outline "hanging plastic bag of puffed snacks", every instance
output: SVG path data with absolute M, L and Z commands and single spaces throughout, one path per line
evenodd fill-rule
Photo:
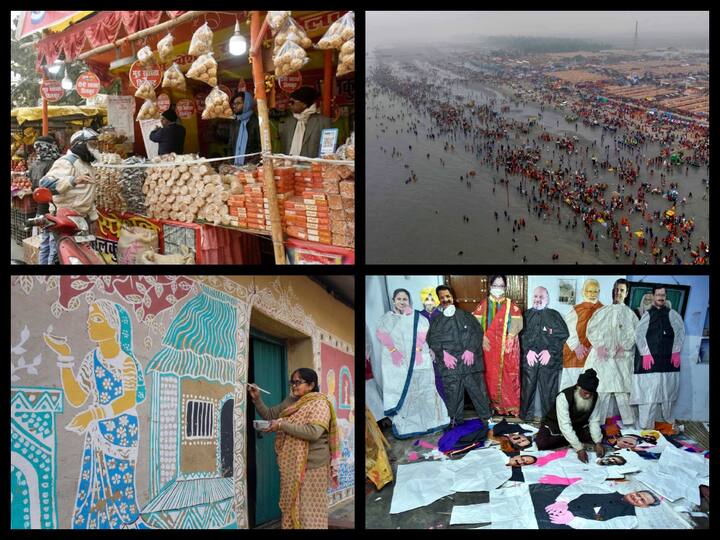
M 305 49 L 312 47 L 312 42 L 303 28 L 291 17 L 289 17 L 276 33 L 275 36 L 274 41 L 276 49 L 279 49 L 287 41 L 293 41 Z
M 191 39 L 190 48 L 189 46 L 188 54 L 195 56 L 200 56 L 212 52 L 212 48 L 213 34 L 207 22 L 196 30 Z
M 201 81 L 211 86 L 215 87 L 218 85 L 217 74 L 217 64 L 211 52 L 198 57 L 187 72 L 187 77 Z
M 159 119 L 161 114 L 157 106 L 154 102 L 150 100 L 146 100 L 140 109 L 136 118 L 137 121 L 153 119 Z
M 159 57 L 162 62 L 168 62 L 174 57 L 173 50 L 174 36 L 169 33 L 158 42 L 157 47 Z
M 185 78 L 177 64 L 173 63 L 171 67 L 166 70 L 163 78 L 162 87 L 182 91 L 186 91 L 186 83 Z
M 339 49 L 344 42 L 354 38 L 354 13 L 350 11 L 332 24 L 317 44 L 316 47 L 320 49 Z
M 309 60 L 305 51 L 302 47 L 291 41 L 286 41 L 273 59 L 275 67 L 275 72 L 276 76 L 281 76 L 296 72 L 302 68 Z
M 227 94 L 218 88 L 216 86 L 208 95 L 205 100 L 205 107 L 202 114 L 202 119 L 225 118 L 233 118 L 234 116 L 229 103 L 229 98 Z
M 268 11 L 266 18 L 268 24 L 273 32 L 277 32 L 277 31 L 286 21 L 290 17 L 291 13 L 290 11 Z
M 147 100 L 155 101 L 157 99 L 156 96 L 153 85 L 150 81 L 144 80 L 140 85 L 134 95 L 139 98 Z
M 337 76 L 339 77 L 348 73 L 354 72 L 355 55 L 354 54 L 354 37 L 344 43 L 340 48 L 339 61 L 337 72 Z
M 153 52 L 149 46 L 144 46 L 137 52 L 137 57 L 141 64 L 146 66 L 152 62 L 153 56 Z

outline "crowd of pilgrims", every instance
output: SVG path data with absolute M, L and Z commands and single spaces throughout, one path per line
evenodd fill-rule
M 370 98 L 382 95 L 403 97 L 413 110 L 385 116 L 369 99 L 369 114 L 374 113 L 383 134 L 392 129 L 396 134 L 441 141 L 443 152 L 437 157 L 444 168 L 448 155 L 461 148 L 476 155 L 478 164 L 496 172 L 492 176 L 493 188 L 512 189 L 526 198 L 528 214 L 546 222 L 554 221 L 568 229 L 584 231 L 580 247 L 599 251 L 598 234 L 611 239 L 615 259 L 636 264 L 639 251 L 650 254 L 654 264 L 709 264 L 709 247 L 705 240 L 694 237 L 695 219 L 685 214 L 684 208 L 693 195 L 690 191 L 680 196 L 680 182 L 669 181 L 671 177 L 688 173 L 690 167 L 706 167 L 709 175 L 709 130 L 696 125 L 680 127 L 621 104 L 589 106 L 580 98 L 569 105 L 583 123 L 601 128 L 600 143 L 583 144 L 577 136 L 560 136 L 538 128 L 536 119 L 518 120 L 502 115 L 510 107 L 504 104 L 497 113 L 497 98 L 492 98 L 485 104 L 470 103 L 461 95 L 443 95 L 437 92 L 437 85 L 421 80 L 397 77 L 388 67 L 380 66 L 371 71 Z M 393 158 L 403 159 L 404 152 L 413 153 L 412 144 L 406 148 L 381 148 Z M 538 117 L 542 120 L 545 104 L 558 99 L 538 92 L 531 97 L 542 104 Z M 659 197 L 667 200 L 666 211 L 649 209 L 649 199 Z M 477 172 L 470 170 L 458 178 L 470 191 Z M 602 172 L 617 177 L 617 185 L 591 181 Z M 407 162 L 404 167 L 409 170 L 405 184 L 421 181 L 418 175 Z M 660 143 L 660 153 L 654 156 L 645 155 L 649 143 Z M 642 220 L 641 228 L 631 226 L 629 217 L 638 213 Z M 708 199 L 709 180 L 704 178 L 702 200 Z M 563 205 L 571 209 L 570 218 L 560 215 Z M 513 233 L 519 228 L 518 220 L 514 220 Z M 514 98 L 506 97 L 504 103 L 512 103 Z M 423 156 L 429 160 L 434 157 L 427 153 Z M 513 252 L 518 248 L 513 237 Z M 559 254 L 553 254 L 553 260 L 559 260 Z

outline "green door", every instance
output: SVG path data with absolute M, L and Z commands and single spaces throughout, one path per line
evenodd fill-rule
M 253 429 L 251 419 L 261 419 L 249 401 L 248 413 L 249 449 L 254 451 L 254 467 L 250 456 L 248 475 L 251 499 L 255 503 L 254 526 L 279 519 L 282 515 L 279 508 L 280 478 L 274 446 L 276 433 L 260 434 Z M 267 406 L 278 405 L 287 395 L 287 367 L 285 349 L 282 344 L 265 337 L 259 337 L 258 332 L 252 331 L 250 345 L 251 360 L 249 382 L 253 382 L 272 394 L 261 393 L 263 401 Z M 253 483 L 255 492 L 252 498 Z

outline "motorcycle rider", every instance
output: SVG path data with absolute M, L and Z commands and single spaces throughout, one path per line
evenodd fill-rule
M 40 182 L 40 186 L 50 189 L 53 194 L 53 202 L 57 208 L 68 208 L 73 210 L 88 221 L 90 234 L 94 234 L 94 225 L 98 218 L 95 202 L 95 172 L 91 164 L 101 156 L 97 147 L 98 143 L 98 133 L 90 128 L 84 128 L 71 135 L 68 153 L 56 160 L 46 175 Z M 51 234 L 48 264 L 54 264 L 57 246 Z

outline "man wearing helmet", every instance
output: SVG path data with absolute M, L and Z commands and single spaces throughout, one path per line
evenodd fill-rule
M 100 156 L 97 146 L 98 133 L 89 128 L 84 128 L 72 135 L 68 152 L 56 160 L 46 175 L 40 182 L 40 186 L 50 189 L 53 194 L 53 202 L 57 208 L 70 208 L 89 221 L 90 231 L 94 231 L 93 224 L 98 218 L 95 203 L 95 173 L 91 163 Z M 56 248 L 52 239 L 48 263 L 53 264 Z

